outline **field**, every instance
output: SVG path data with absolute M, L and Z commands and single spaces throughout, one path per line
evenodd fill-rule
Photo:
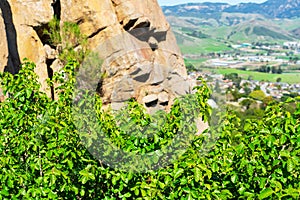
M 206 39 L 198 39 L 191 44 L 179 44 L 180 49 L 183 54 L 204 54 L 214 52 L 222 52 L 230 50 L 233 50 L 225 44 L 225 43 L 217 41 L 213 39 L 209 38 L 204 38 Z
M 251 71 L 237 70 L 239 69 L 223 68 L 216 69 L 208 68 L 202 68 L 204 72 L 205 71 L 210 71 L 217 74 L 222 74 L 237 73 L 237 74 L 245 79 L 246 79 L 250 76 L 251 76 L 253 80 L 257 80 L 259 81 L 263 80 L 272 82 L 276 82 L 277 78 L 281 78 L 281 82 L 292 83 L 300 83 L 300 73 L 292 73 L 274 74 L 264 73 Z
M 192 59 L 186 58 L 185 61 L 186 64 L 191 64 L 195 66 L 197 66 L 202 63 L 208 60 L 208 58 L 202 58 Z
M 185 54 L 206 54 L 214 52 L 222 52 L 230 50 L 232 50 L 232 48 L 228 47 L 228 43 L 227 45 L 224 41 L 211 37 L 203 38 L 199 38 L 188 35 L 187 33 L 189 33 L 192 31 L 188 31 L 188 28 L 174 27 L 172 28 L 175 34 L 178 46 L 179 46 L 182 53 Z M 181 30 L 183 29 L 184 31 Z

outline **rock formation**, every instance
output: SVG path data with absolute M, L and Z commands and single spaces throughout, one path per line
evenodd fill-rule
M 0 43 L 0 47 L 1 45 L 0 52 L 0 71 L 4 71 L 4 67 L 5 67 L 8 61 L 8 48 L 5 28 L 4 19 L 3 20 L 1 9 L 0 12 Z
M 170 106 L 174 97 L 185 94 L 190 92 L 189 84 L 186 80 L 187 76 L 183 60 L 180 56 L 180 52 L 173 34 L 156 0 L 37 0 L 27 1 L 9 0 L 0 0 L 0 6 L 1 10 L 0 23 L 0 71 L 6 70 L 14 73 L 18 72 L 20 60 L 26 57 L 37 64 L 36 70 L 44 91 L 51 95 L 50 89 L 46 87 L 45 79 L 52 76 L 53 72 L 59 70 L 61 64 L 57 58 L 58 47 L 50 47 L 40 33 L 55 15 L 60 20 L 61 25 L 65 22 L 74 22 L 78 24 L 82 33 L 87 36 L 89 49 L 98 53 L 103 62 L 101 69 L 104 78 L 101 82 L 102 97 L 105 104 L 112 103 L 113 108 L 119 108 L 127 100 L 133 97 L 150 109 L 165 108 Z

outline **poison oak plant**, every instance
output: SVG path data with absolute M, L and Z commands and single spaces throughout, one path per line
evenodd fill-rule
M 274 104 L 266 108 L 263 120 L 252 119 L 241 125 L 240 119 L 230 112 L 223 113 L 221 125 L 198 136 L 192 135 L 196 131 L 195 118 L 199 117 L 209 121 L 210 108 L 206 103 L 210 93 L 205 83 L 197 88 L 196 94 L 177 99 L 169 113 L 159 112 L 152 116 L 147 114 L 141 105 L 134 101 L 129 101 L 127 107 L 117 112 L 103 110 L 101 100 L 97 94 L 82 91 L 82 99 L 74 103 L 75 72 L 79 65 L 74 61 L 68 62 L 61 73 L 56 73 L 52 80 L 60 85 L 56 90 L 59 94 L 59 100 L 53 101 L 39 90 L 40 86 L 34 71 L 35 64 L 25 60 L 19 74 L 13 75 L 6 73 L 0 74 L 0 85 L 9 97 L 0 106 L 0 199 L 298 199 L 300 195 L 299 159 L 300 155 L 300 107 L 299 100 L 289 100 L 298 107 L 292 113 L 287 108 L 291 102 Z M 124 156 L 120 162 L 127 166 L 112 167 L 106 160 L 119 149 L 123 149 Z M 215 136 L 217 132 L 214 148 L 202 154 L 207 135 Z M 139 163 L 129 157 L 133 154 L 141 156 L 149 154 L 151 159 L 144 163 Z M 135 171 L 140 167 L 149 167 L 142 174 Z M 166 157 L 174 155 L 174 151 L 180 152 L 172 160 Z M 175 141 L 173 150 L 165 147 Z M 101 153 L 102 157 L 94 157 L 93 152 Z M 178 133 L 185 133 L 181 137 L 177 137 Z M 107 143 L 96 143 L 101 139 Z M 131 166 L 132 170 L 124 170 Z

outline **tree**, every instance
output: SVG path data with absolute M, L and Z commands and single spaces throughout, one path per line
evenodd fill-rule
M 279 77 L 276 79 L 276 82 L 281 82 L 282 79 Z
M 264 92 L 261 90 L 254 90 L 256 91 L 252 91 L 249 95 L 249 97 L 250 97 L 256 100 L 263 101 L 263 100 L 266 96 Z
M 246 107 L 247 111 L 248 110 L 250 106 L 253 102 L 253 100 L 248 98 L 246 99 L 245 99 L 239 103 L 241 104 L 241 105 Z
M 240 84 L 242 79 L 243 78 L 239 77 L 237 73 L 229 73 L 231 74 L 226 74 L 224 75 L 224 79 L 228 79 L 232 81 L 237 88 L 240 88 Z
M 264 106 L 266 106 L 272 103 L 273 101 L 274 103 L 274 100 L 272 96 L 266 96 L 263 100 Z

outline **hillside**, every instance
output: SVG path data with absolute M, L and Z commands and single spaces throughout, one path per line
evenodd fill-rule
M 300 39 L 300 19 L 289 16 L 283 13 L 288 12 L 287 8 L 293 5 L 295 10 L 298 6 L 297 1 L 284 1 L 270 0 L 262 4 L 245 3 L 234 6 L 224 3 L 190 3 L 173 6 L 166 6 L 162 7 L 163 11 L 167 18 L 175 33 L 178 43 L 181 48 L 183 53 L 207 53 L 212 49 L 219 51 L 224 51 L 229 50 L 228 46 L 241 42 L 254 43 L 252 42 L 282 43 L 286 41 L 295 41 Z M 214 45 L 220 48 L 209 48 Z M 273 18 L 280 15 L 283 18 Z M 278 11 L 274 10 L 274 7 L 278 7 Z M 289 17 L 284 19 L 284 16 Z
M 285 41 L 296 40 L 300 38 L 299 31 L 300 26 L 298 19 L 292 20 L 283 19 L 279 20 L 271 20 L 261 15 L 256 14 L 222 13 L 218 19 L 212 19 L 214 18 L 207 19 L 192 17 L 185 17 L 167 16 L 167 19 L 171 25 L 177 37 L 177 42 L 181 45 L 184 38 L 187 40 L 192 40 L 201 39 L 202 41 L 207 39 L 214 40 L 222 40 L 224 42 L 236 43 L 243 42 L 264 42 L 281 43 Z

